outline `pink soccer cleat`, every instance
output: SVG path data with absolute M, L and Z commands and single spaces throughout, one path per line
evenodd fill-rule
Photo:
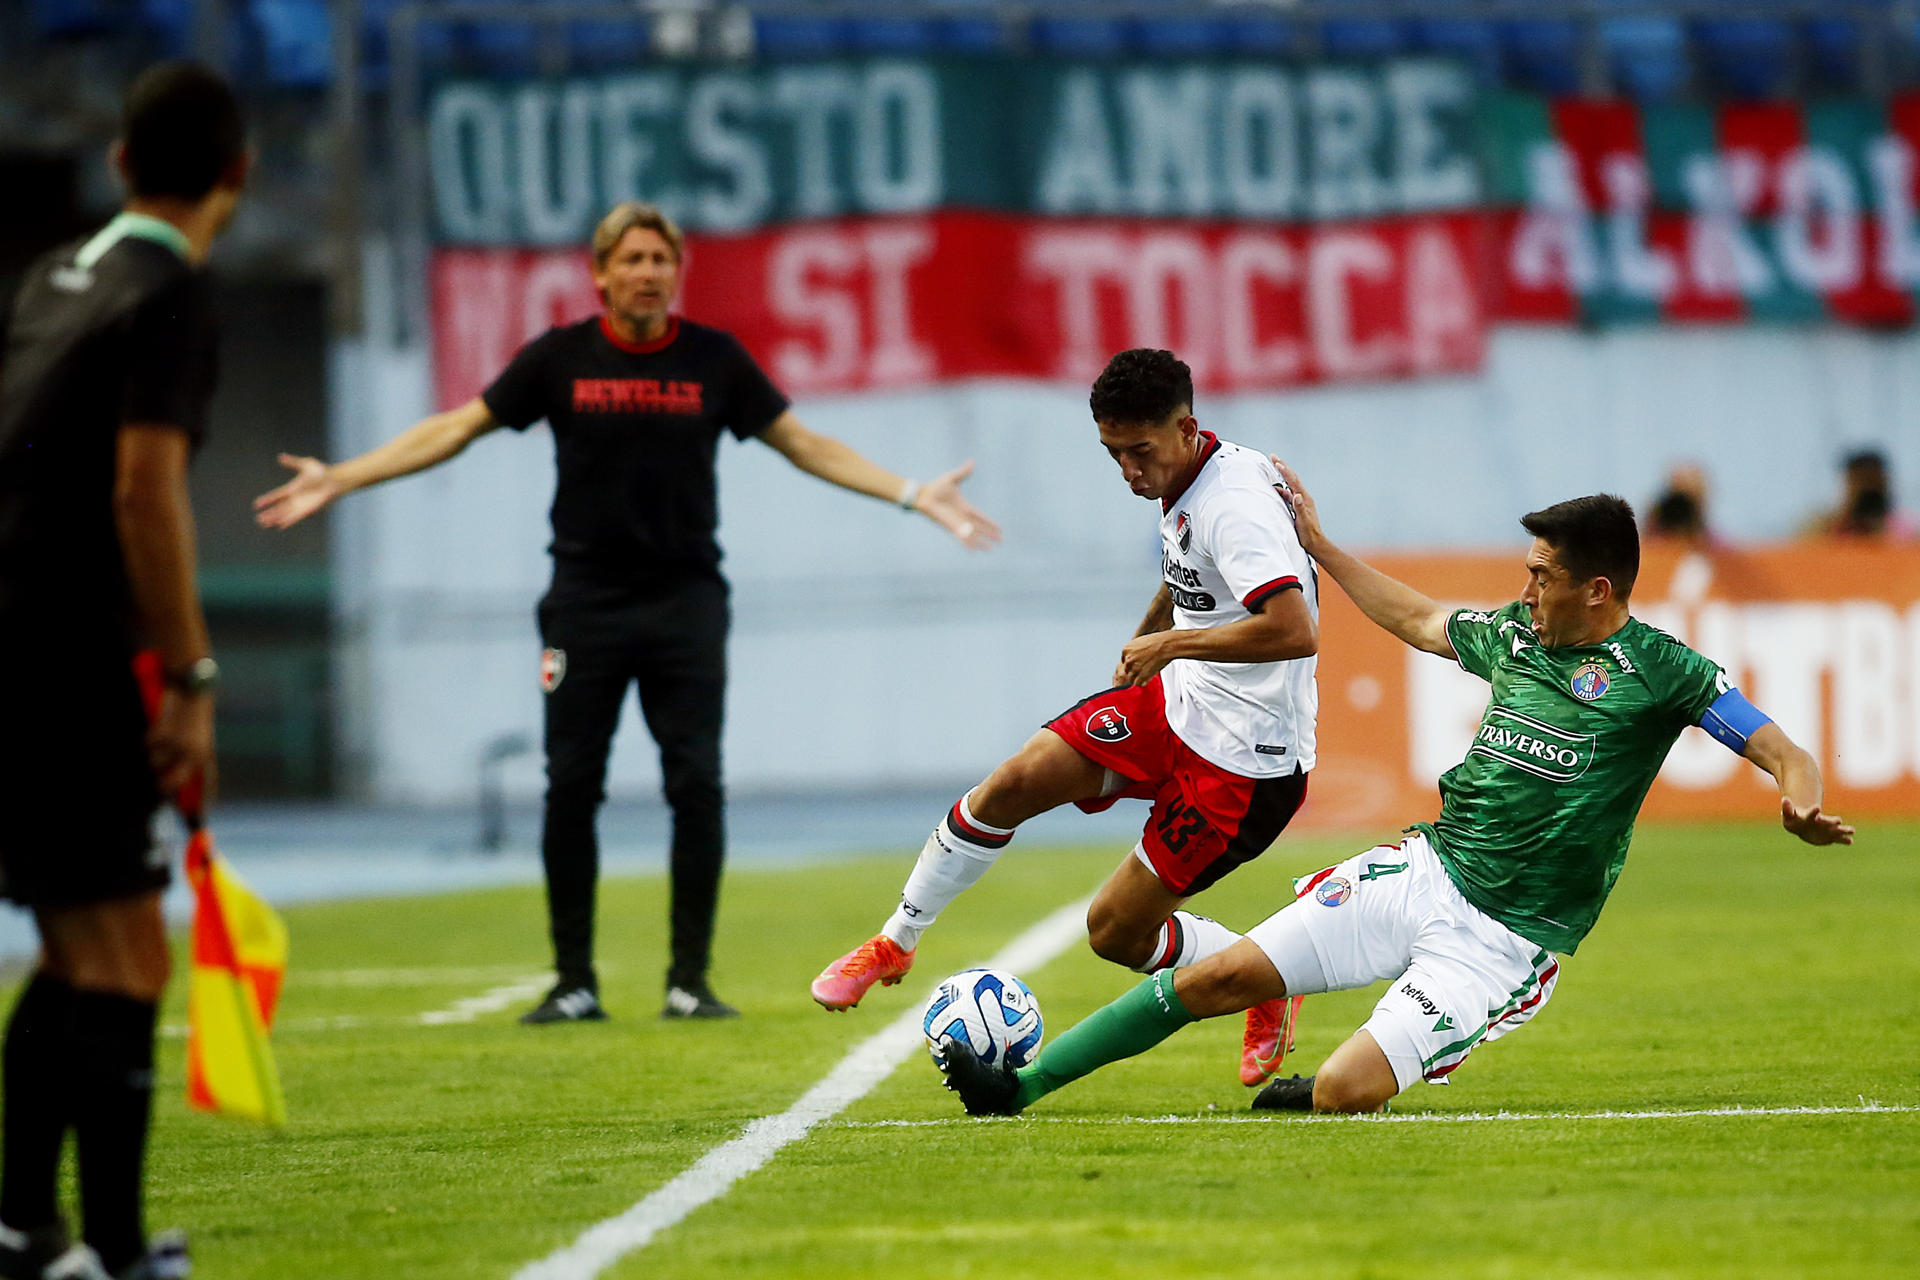
M 1247 1010 L 1240 1065 L 1240 1082 L 1249 1087 L 1259 1085 L 1274 1075 L 1294 1045 L 1297 1012 L 1304 996 L 1291 996 L 1263 1002 Z
M 828 1010 L 842 1011 L 856 1006 L 867 991 L 876 981 L 889 986 L 898 984 L 911 968 L 915 952 L 902 949 L 886 935 L 877 935 L 829 965 L 811 984 L 811 993 L 814 1000 Z

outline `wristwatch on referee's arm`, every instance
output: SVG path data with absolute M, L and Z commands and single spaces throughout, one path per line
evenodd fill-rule
M 163 679 L 167 687 L 183 695 L 194 696 L 209 693 L 217 686 L 221 672 L 216 661 L 208 655 L 182 666 L 165 668 Z

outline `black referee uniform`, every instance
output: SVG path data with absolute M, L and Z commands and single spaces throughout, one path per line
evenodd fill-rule
M 636 686 L 643 716 L 659 748 L 665 796 L 672 811 L 669 988 L 704 995 L 724 849 L 721 745 L 729 606 L 717 542 L 716 450 L 723 430 L 743 440 L 763 433 L 790 404 L 731 334 L 676 317 L 651 343 L 626 342 L 602 317 L 551 330 L 525 347 L 481 396 L 498 422 L 520 430 L 544 417 L 555 436 L 558 479 L 552 511 L 554 573 L 550 589 L 539 604 L 548 785 L 542 846 L 559 991 L 576 988 L 597 991 L 592 948 L 598 849 L 594 817 L 603 798 L 608 753 L 627 688 Z
M 203 436 L 215 373 L 216 329 L 207 279 L 185 261 L 186 237 L 159 219 L 123 213 L 86 244 L 49 254 L 32 266 L 16 302 L 0 374 L 0 669 L 10 674 L 0 779 L 0 870 L 7 898 L 34 907 L 73 906 L 125 897 L 164 886 L 169 872 L 149 833 L 160 798 L 145 744 L 146 716 L 130 663 L 136 647 L 132 602 L 113 509 L 118 433 L 129 422 L 178 426 L 198 445 Z

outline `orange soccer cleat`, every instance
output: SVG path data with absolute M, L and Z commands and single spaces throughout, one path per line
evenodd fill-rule
M 1240 1065 L 1240 1082 L 1249 1087 L 1259 1085 L 1274 1075 L 1294 1045 L 1296 1017 L 1304 996 L 1291 996 L 1263 1002 L 1247 1010 Z
M 867 991 L 877 981 L 884 985 L 897 985 L 912 967 L 914 952 L 902 949 L 886 935 L 877 935 L 831 964 L 811 983 L 811 993 L 814 1000 L 828 1010 L 842 1011 L 856 1006 Z

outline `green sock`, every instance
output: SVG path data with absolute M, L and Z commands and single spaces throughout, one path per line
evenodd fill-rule
M 1022 1109 L 1049 1093 L 1112 1062 L 1143 1053 L 1195 1019 L 1173 990 L 1173 969 L 1162 970 L 1049 1042 L 1035 1062 L 1017 1071 L 1020 1087 L 1016 1109 Z

